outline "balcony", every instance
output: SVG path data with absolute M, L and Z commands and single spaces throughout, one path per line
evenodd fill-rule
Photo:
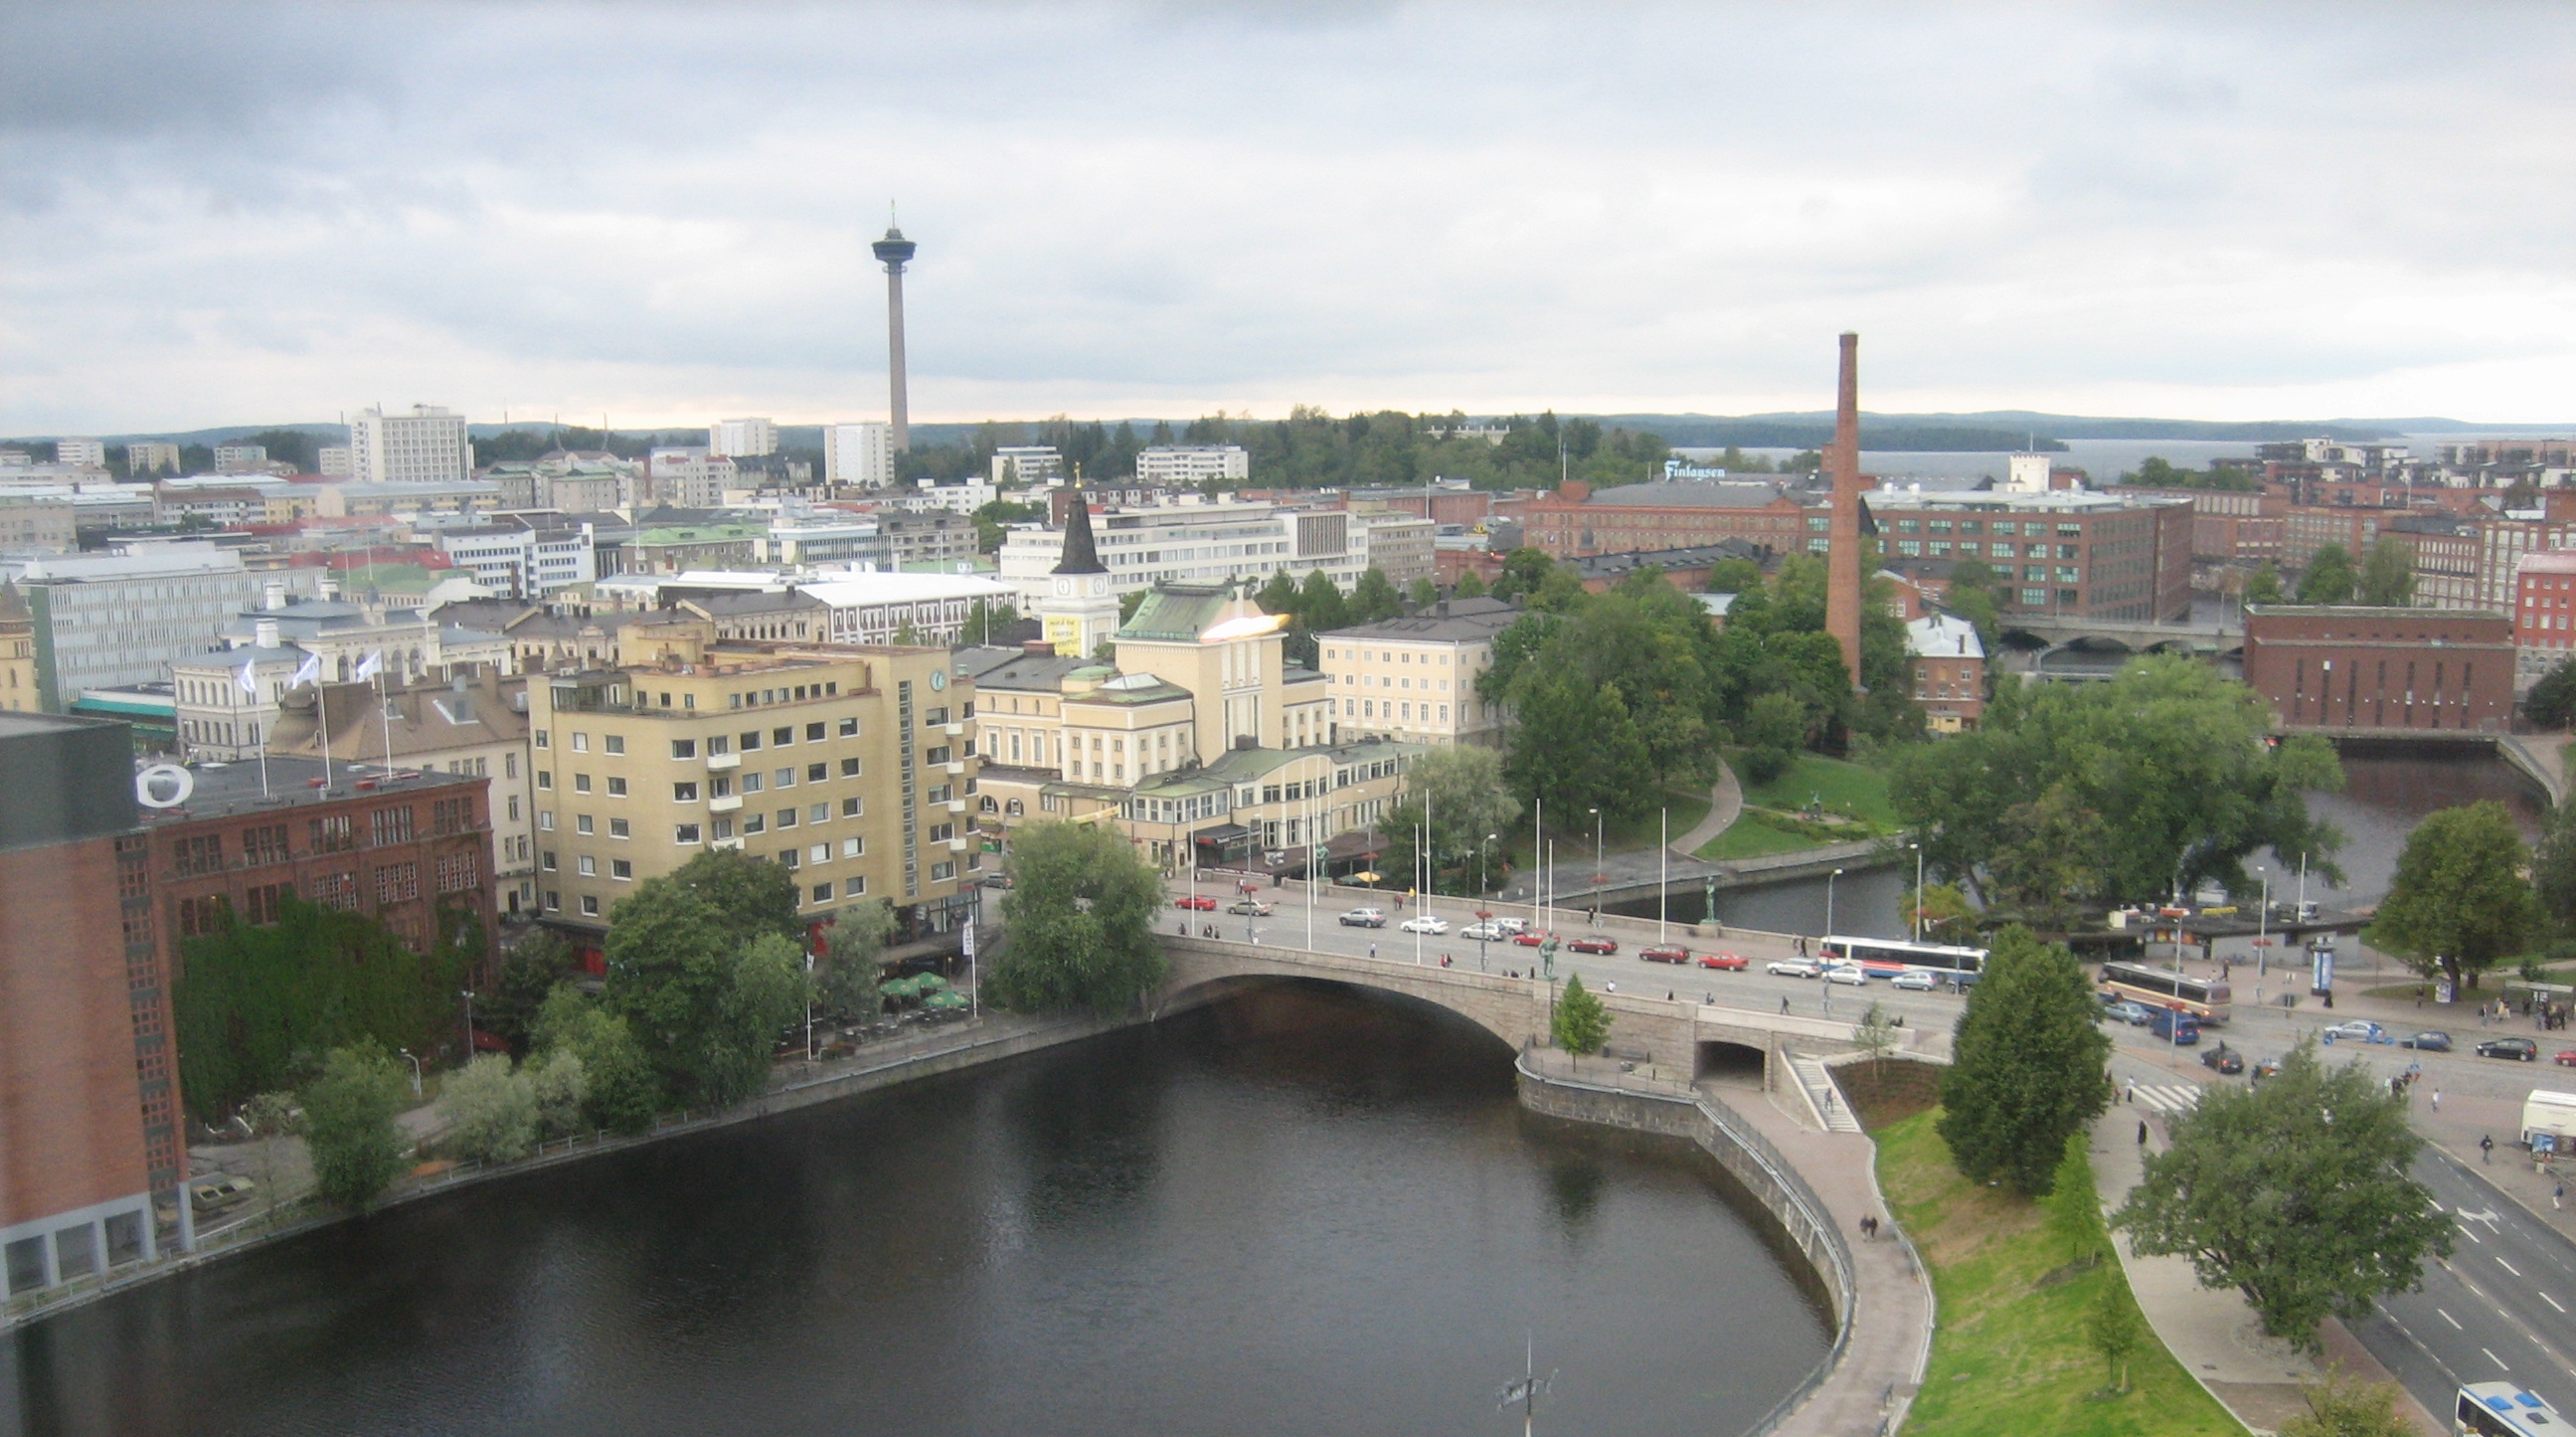
M 961 777 L 966 773 L 967 767 L 963 761 L 951 761 L 943 766 L 945 771 L 948 775 Z
M 740 810 L 743 806 L 743 798 L 739 795 L 725 795 L 708 799 L 708 812 L 713 813 L 728 813 Z
M 967 730 L 966 724 L 959 722 L 952 722 L 944 726 L 944 734 L 952 739 L 965 737 Z
M 947 840 L 946 845 L 950 852 L 963 852 L 967 850 L 969 841 L 966 837 L 958 837 Z
M 743 847 L 743 840 L 738 837 L 711 840 L 708 846 L 712 849 L 730 851 L 740 851 Z
M 707 768 L 712 771 L 724 771 L 738 769 L 741 765 L 741 754 L 729 753 L 708 755 L 706 761 Z
M 966 801 L 962 798 L 947 801 L 944 806 L 948 813 L 963 815 L 967 809 Z

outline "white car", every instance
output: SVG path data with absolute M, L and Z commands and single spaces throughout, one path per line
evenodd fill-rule
M 1461 939 L 1477 941 L 1502 941 L 1511 936 L 1511 931 L 1494 922 L 1473 923 L 1460 931 Z
M 1896 975 L 1891 981 L 1891 987 L 1896 990 L 1926 992 L 1935 991 L 1939 984 L 1938 978 L 1930 972 L 1921 970 L 1907 970 Z
M 1515 935 L 1527 931 L 1530 926 L 1530 919 L 1512 916 L 1497 916 L 1490 921 L 1506 935 Z
M 1822 976 L 1827 982 L 1851 986 L 1865 986 L 1868 981 L 1868 971 L 1857 965 L 1844 964 L 1827 969 Z
M 1822 966 L 1811 959 L 1792 959 L 1768 961 L 1765 971 L 1771 975 L 1810 978 L 1818 977 L 1823 971 Z
M 1400 932 L 1429 935 L 1446 934 L 1450 926 L 1441 918 L 1431 915 L 1422 915 L 1404 921 L 1398 925 Z
M 1385 926 L 1386 920 L 1383 911 L 1373 908 L 1358 908 L 1342 913 L 1337 921 L 1343 926 L 1381 928 Z

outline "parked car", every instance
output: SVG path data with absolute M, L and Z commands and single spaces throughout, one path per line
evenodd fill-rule
M 1773 975 L 1812 978 L 1820 976 L 1824 970 L 1822 965 L 1810 959 L 1794 958 L 1770 961 L 1766 965 L 1766 972 Z
M 192 1204 L 198 1214 L 205 1215 L 219 1214 L 251 1201 L 257 1186 L 250 1178 L 237 1175 L 224 1175 L 190 1184 Z
M 1741 955 L 1722 952 L 1703 954 L 1697 962 L 1703 968 L 1725 971 L 1745 971 L 1749 966 L 1749 960 Z
M 1174 906 L 1179 909 L 1202 911 L 1215 911 L 1218 906 L 1216 899 L 1207 896 L 1191 895 L 1175 900 Z
M 1231 914 L 1258 917 L 1271 916 L 1273 909 L 1272 905 L 1248 897 L 1239 900 L 1228 906 L 1226 911 Z
M 1372 928 L 1383 928 L 1387 921 L 1385 914 L 1380 910 L 1373 908 L 1359 908 L 1343 912 L 1338 919 L 1339 925 Z
M 1436 935 L 1448 933 L 1450 925 L 1444 920 L 1434 915 L 1424 914 L 1403 921 L 1398 926 L 1400 931 L 1413 934 Z
M 2201 1053 L 2201 1060 L 2204 1065 L 2223 1075 L 2233 1075 L 2243 1073 L 2245 1066 L 2242 1056 L 2222 1043 Z
M 1827 982 L 1851 986 L 1865 986 L 1868 981 L 1867 970 L 1857 965 L 1843 964 L 1826 969 L 1822 976 Z
M 1938 988 L 1940 980 L 1935 974 L 1925 970 L 1911 969 L 1899 973 L 1890 980 L 1890 985 L 1893 989 L 1905 991 L 1930 992 Z
M 989 889 L 1008 890 L 1013 887 L 1013 881 L 1008 874 L 997 872 L 986 876 L 980 880 L 981 886 Z
M 2258 1081 L 2263 1078 L 2277 1076 L 2281 1070 L 2279 1059 L 2266 1057 L 2254 1060 L 2250 1068 L 2249 1081 Z
M 1539 947 L 1551 936 L 1538 930 L 1525 929 L 1514 934 L 1511 941 L 1518 946 Z
M 1587 935 L 1570 940 L 1565 946 L 1573 952 L 1600 955 L 1614 954 L 1619 950 L 1616 940 L 1601 935 Z
M 1501 941 L 1507 938 L 1511 931 L 1492 921 L 1474 923 L 1461 930 L 1460 936 L 1464 939 L 1479 941 Z
M 2150 1031 L 2157 1040 L 2176 1046 L 2196 1045 L 2200 1040 L 2201 1028 L 2196 1017 L 2188 1012 L 2171 1009 L 2155 1009 L 2151 1014 Z
M 2153 1022 L 2155 1010 L 2133 1000 L 2120 1000 L 2109 1005 L 2104 1009 L 2105 1016 L 2136 1026 L 2144 1026 Z
M 2538 1045 L 2534 1039 L 2519 1037 L 2506 1037 L 2479 1042 L 2474 1049 L 2475 1056 L 2529 1062 L 2537 1061 Z
M 2336 1024 L 2323 1030 L 2325 1036 L 2336 1041 L 2360 1041 L 2370 1043 L 2386 1043 L 2390 1040 L 2386 1030 L 2375 1022 L 2355 1019 Z
M 1690 955 L 1686 947 L 1678 945 L 1652 945 L 1640 950 L 1639 956 L 1644 961 L 1683 965 L 1690 961 Z
M 2556 1055 L 2554 1062 L 2560 1066 L 2576 1067 L 2576 1049 L 2562 1051 Z
M 2423 1031 L 2398 1040 L 2398 1046 L 2422 1051 L 2441 1052 L 2447 1053 L 2453 1051 L 2453 1040 L 2447 1032 L 2437 1031 Z

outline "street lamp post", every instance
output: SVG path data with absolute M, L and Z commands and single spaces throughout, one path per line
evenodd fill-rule
M 1841 868 L 1835 868 L 1828 876 L 1828 900 L 1825 929 L 1828 937 L 1835 933 L 1834 916 L 1835 882 L 1846 871 Z
M 2258 865 L 2256 870 L 2261 879 L 2263 896 L 2258 915 L 2258 937 L 2256 944 L 2258 963 L 2258 979 L 2265 975 L 2267 968 L 2268 949 L 2269 877 L 2267 869 Z
M 1591 918 L 1592 925 L 1597 927 L 1600 919 L 1601 889 L 1605 876 L 1602 869 L 1603 859 L 1603 821 L 1601 810 L 1596 807 L 1589 810 L 1596 821 L 1595 863 L 1592 874 L 1592 892 L 1593 900 Z
M 1489 833 L 1479 851 L 1478 919 L 1479 945 L 1479 972 L 1487 971 L 1487 948 L 1492 928 L 1492 915 L 1486 906 L 1488 893 L 1487 862 L 1493 844 L 1498 841 L 1499 835 Z
M 1922 938 L 1924 879 L 1923 857 L 1921 845 L 1918 841 L 1907 846 L 1914 851 L 1917 861 L 1917 880 L 1913 906 L 1912 940 L 1919 945 Z
M 423 1087 L 420 1060 L 405 1049 L 399 1049 L 398 1055 L 410 1061 L 413 1069 L 412 1089 L 416 1098 L 423 1096 Z
M 1669 863 L 1669 805 L 1662 809 L 1659 846 L 1658 925 L 1658 944 L 1665 942 L 1667 935 Z
M 464 1005 L 464 1061 L 470 1062 L 474 1054 L 472 1011 L 472 1004 L 476 995 L 470 990 L 464 990 L 461 994 Z

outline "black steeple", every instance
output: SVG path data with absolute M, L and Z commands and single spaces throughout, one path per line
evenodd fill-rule
M 1091 526 L 1086 494 L 1077 477 L 1072 489 L 1060 562 L 1052 572 L 1057 575 L 1078 575 L 1103 574 L 1107 572 L 1098 556 Z

